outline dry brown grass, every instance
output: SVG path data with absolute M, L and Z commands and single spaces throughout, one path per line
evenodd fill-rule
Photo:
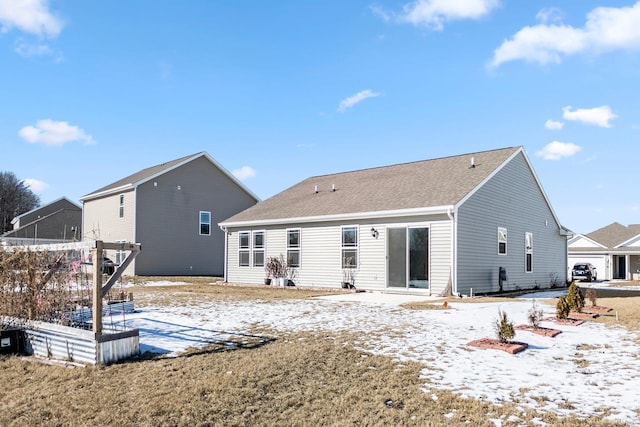
M 559 418 L 554 415 L 523 411 L 511 402 L 499 407 L 478 400 L 466 399 L 447 391 L 437 390 L 437 384 L 427 384 L 428 392 L 423 391 L 425 380 L 420 378 L 422 366 L 416 363 L 398 363 L 388 357 L 372 355 L 355 349 L 351 343 L 355 338 L 347 335 L 333 336 L 299 334 L 280 338 L 270 344 L 233 350 L 223 345 L 197 350 L 176 358 L 141 360 L 104 367 L 68 368 L 46 365 L 13 357 L 0 361 L 0 426 L 64 426 L 92 425 L 181 426 L 243 426 L 252 425 L 325 426 L 379 425 L 428 426 L 493 426 L 491 418 L 502 418 L 504 426 L 534 426 L 533 417 L 540 417 L 550 426 L 574 426 L 581 422 L 575 418 Z M 592 426 L 609 426 L 622 425 L 593 418 L 582 423 Z M 512 415 L 521 421 L 507 421 Z
M 517 401 L 498 406 L 483 401 L 465 398 L 430 383 L 421 375 L 426 366 L 411 362 L 400 363 L 389 357 L 374 355 L 356 349 L 357 336 L 304 333 L 279 337 L 271 330 L 254 330 L 254 336 L 189 351 L 175 358 L 145 356 L 128 362 L 104 367 L 68 368 L 37 363 L 31 358 L 0 358 L 0 426 L 74 426 L 97 425 L 176 426 L 246 426 L 250 425 L 331 426 L 369 425 L 374 426 L 495 426 L 491 419 L 501 419 L 503 426 L 536 426 L 536 417 L 550 426 L 588 425 L 596 427 L 624 425 L 594 417 L 584 420 L 517 408 Z M 306 298 L 319 294 L 316 290 L 228 286 L 195 283 L 188 285 L 132 288 L 136 301 L 157 304 L 178 299 L 246 299 L 270 300 L 288 298 Z
M 632 331 L 640 332 L 640 297 L 625 297 L 621 298 L 597 298 L 597 305 L 602 306 L 613 308 L 612 312 L 601 314 L 595 321 L 603 323 L 608 326 L 619 325 L 624 327 Z

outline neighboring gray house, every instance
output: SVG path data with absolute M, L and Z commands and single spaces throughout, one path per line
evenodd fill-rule
M 124 274 L 147 275 L 205 275 L 222 276 L 224 264 L 224 235 L 216 225 L 220 221 L 257 203 L 259 199 L 229 172 L 204 151 L 142 170 L 82 197 L 83 207 L 83 239 L 88 240 L 140 243 L 142 250 Z M 116 263 L 121 262 L 124 254 L 107 254 Z
M 632 224 L 628 226 L 616 222 L 585 235 L 577 234 L 568 241 L 568 266 L 570 270 L 575 263 L 591 263 L 596 267 L 598 280 L 608 280 L 617 279 L 628 280 L 632 279 L 636 280 L 640 279 L 640 224 Z
M 384 291 L 416 291 L 436 295 L 451 292 L 455 294 L 487 293 L 548 286 L 553 279 L 564 285 L 567 269 L 567 238 L 522 147 L 507 148 L 443 158 L 308 178 L 288 189 L 219 223 L 226 234 L 227 246 L 225 279 L 230 282 L 262 284 L 265 277 L 264 259 L 281 254 L 295 266 L 294 282 L 303 286 L 340 287 L 344 273 L 355 272 L 355 286 L 360 289 Z M 499 267 L 507 273 L 500 280 Z M 349 259 L 353 260 L 354 268 L 347 268 Z
M 0 237 L 4 242 L 17 244 L 46 243 L 80 240 L 81 235 L 82 209 L 79 205 L 62 196 L 61 198 L 15 217 L 12 221 L 13 229 L 6 232 Z

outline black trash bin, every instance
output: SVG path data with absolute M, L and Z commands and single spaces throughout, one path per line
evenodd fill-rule
M 0 331 L 0 355 L 18 354 L 23 352 L 23 346 L 24 334 L 21 329 L 4 329 Z

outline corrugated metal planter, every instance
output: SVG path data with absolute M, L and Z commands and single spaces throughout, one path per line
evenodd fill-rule
M 30 322 L 25 328 L 26 339 L 25 348 L 26 353 L 57 360 L 97 365 L 104 365 L 113 363 L 139 354 L 139 329 L 119 330 L 110 330 L 105 326 L 102 334 L 98 335 L 91 331 L 77 328 L 43 322 Z

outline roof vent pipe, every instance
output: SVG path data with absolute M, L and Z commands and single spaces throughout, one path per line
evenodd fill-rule
M 318 192 L 318 187 L 319 186 L 315 185 L 314 190 L 317 195 Z
M 335 192 L 336 191 L 336 187 L 335 184 L 332 184 L 332 191 Z
M 471 159 L 471 163 L 470 167 L 473 168 L 475 168 L 476 164 L 475 166 L 475 159 L 473 156 Z

